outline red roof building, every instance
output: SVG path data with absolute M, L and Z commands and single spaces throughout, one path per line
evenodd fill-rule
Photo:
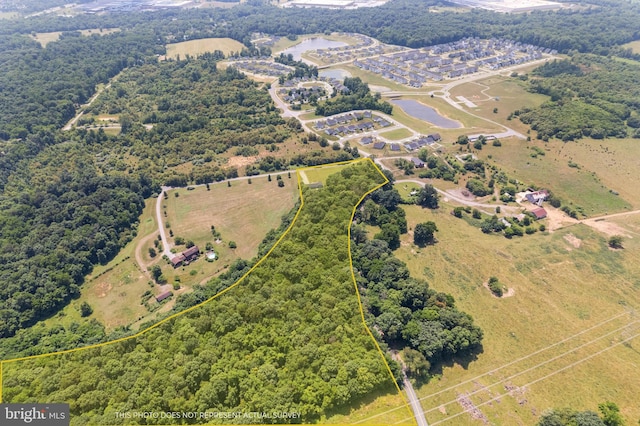
M 545 209 L 543 208 L 539 208 L 532 210 L 532 212 L 535 216 L 537 220 L 539 220 L 547 217 L 547 213 Z

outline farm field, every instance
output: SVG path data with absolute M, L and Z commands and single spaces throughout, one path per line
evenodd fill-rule
M 34 33 L 36 34 L 30 37 L 40 43 L 42 47 L 46 47 L 48 43 L 58 40 L 62 32 L 49 32 L 45 33 Z M 88 29 L 78 31 L 84 36 L 90 36 L 95 34 L 102 35 L 106 35 L 121 31 L 119 28 L 108 28 L 106 29 Z
M 246 259 L 256 256 L 259 244 L 270 229 L 276 228 L 280 225 L 281 217 L 290 211 L 298 198 L 298 188 L 295 173 L 290 178 L 285 173 L 282 177 L 285 187 L 278 187 L 275 175 L 270 183 L 266 177 L 252 177 L 250 185 L 247 180 L 232 181 L 230 188 L 226 182 L 211 184 L 209 192 L 204 186 L 199 186 L 190 191 L 183 188 L 170 190 L 167 199 L 163 201 L 167 214 L 165 221 L 170 223 L 174 236 L 180 236 L 204 249 L 206 243 L 215 241 L 211 231 L 212 224 L 221 236 L 222 244 L 214 244 L 214 250 L 223 252 L 227 250 L 229 241 L 236 241 L 237 249 L 233 250 L 234 256 Z M 175 239 L 171 238 L 172 244 Z
M 566 143 L 559 141 L 544 142 L 538 141 L 525 142 L 520 140 L 507 139 L 502 141 L 502 147 L 493 147 L 487 144 L 484 149 L 475 153 L 482 159 L 504 171 L 509 176 L 527 184 L 531 184 L 550 189 L 567 204 L 571 202 L 574 209 L 580 207 L 586 216 L 592 216 L 628 210 L 633 207 L 627 200 L 634 199 L 611 194 L 610 190 L 620 191 L 624 190 L 624 185 L 614 181 L 619 173 L 631 173 L 633 162 L 632 158 L 625 161 L 627 171 L 606 171 L 601 157 L 589 152 L 589 148 L 594 151 L 593 145 L 582 142 Z M 572 156 L 565 153 L 567 147 L 577 150 L 586 150 L 581 157 L 585 162 L 575 167 L 568 166 Z M 537 155 L 532 146 L 540 149 L 546 155 Z M 628 189 L 630 195 L 638 189 Z M 608 177 L 606 182 L 602 180 L 601 175 Z M 625 181 L 629 181 L 629 176 L 625 176 Z M 618 142 L 613 140 L 606 144 Z
M 176 59 L 179 57 L 184 59 L 187 55 L 195 57 L 204 53 L 219 50 L 228 55 L 233 52 L 240 52 L 244 47 L 241 42 L 228 38 L 207 38 L 203 39 L 191 40 L 178 43 L 166 44 L 166 57 Z
M 482 421 L 494 424 L 535 424 L 543 410 L 554 407 L 597 410 L 597 404 L 608 400 L 615 401 L 631 424 L 640 417 L 636 396 L 640 391 L 640 357 L 638 335 L 640 327 L 636 310 L 640 305 L 640 262 L 637 235 L 640 225 L 640 217 L 635 215 L 612 219 L 634 238 L 624 240 L 625 250 L 608 249 L 606 235 L 580 224 L 548 234 L 539 232 L 510 240 L 498 235 L 488 235 L 449 214 L 452 207 L 445 204 L 433 212 L 413 205 L 405 207 L 410 232 L 420 222 L 432 220 L 438 225 L 437 244 L 422 249 L 413 245 L 411 235 L 404 235 L 396 255 L 407 264 L 413 276 L 424 277 L 434 289 L 452 294 L 458 307 L 471 315 L 484 332 L 483 352 L 474 357 L 460 360 L 460 364 L 435 366 L 438 376 L 418 390 L 429 424 L 472 425 Z M 493 275 L 514 292 L 512 297 L 497 299 L 481 284 Z M 463 413 L 459 401 L 476 406 L 479 410 L 475 420 Z

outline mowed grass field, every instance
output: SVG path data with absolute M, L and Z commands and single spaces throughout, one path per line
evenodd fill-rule
M 510 240 L 498 235 L 487 235 L 450 214 L 451 206 L 443 205 L 435 212 L 414 206 L 405 207 L 410 231 L 419 222 L 432 220 L 438 225 L 437 244 L 423 248 L 414 247 L 411 235 L 404 235 L 396 255 L 408 265 L 412 275 L 426 279 L 434 289 L 452 294 L 458 307 L 471 315 L 484 332 L 483 351 L 474 359 L 459 360 L 460 364 L 436 366 L 434 370 L 441 375 L 417 391 L 430 424 L 475 425 L 483 421 L 488 424 L 535 424 L 544 410 L 553 407 L 597 410 L 597 404 L 607 400 L 616 401 L 631 425 L 640 418 L 637 396 L 640 392 L 640 339 L 640 318 L 635 311 L 640 305 L 640 240 L 624 238 L 625 250 L 608 249 L 605 236 L 581 223 L 549 234 L 539 232 Z M 491 275 L 516 292 L 512 297 L 497 299 L 482 285 Z M 618 224 L 637 234 L 640 229 L 640 216 L 619 217 Z M 465 413 L 457 401 L 466 398 L 480 410 L 479 421 Z
M 230 38 L 206 38 L 204 39 L 191 40 L 178 43 L 168 44 L 166 46 L 166 57 L 175 59 L 179 58 L 184 59 L 188 55 L 192 57 L 195 57 L 207 52 L 213 52 L 216 50 L 221 50 L 226 56 L 232 52 L 239 52 L 244 48 L 243 44 Z
M 307 184 L 319 182 L 324 184 L 328 176 L 332 174 L 340 172 L 344 168 L 345 164 L 338 164 L 331 166 L 333 165 L 314 167 L 298 170 L 301 175 L 301 183 Z
M 502 141 L 502 147 L 494 147 L 487 144 L 483 150 L 475 152 L 480 158 L 501 169 L 511 178 L 515 178 L 529 185 L 534 184 L 551 190 L 572 208 L 580 207 L 588 217 L 633 209 L 631 199 L 637 205 L 637 198 L 631 197 L 638 191 L 637 178 L 633 175 L 634 159 L 622 160 L 624 148 L 616 148 L 612 157 L 597 154 L 597 150 L 593 143 L 578 142 L 564 143 L 560 141 L 551 141 L 547 143 L 540 141 L 525 141 L 508 139 Z M 625 164 L 626 170 L 611 171 L 605 160 L 618 161 Z M 533 146 L 544 151 L 545 155 L 538 155 L 535 159 L 530 155 L 534 153 Z M 578 168 L 568 166 L 571 159 L 578 164 Z M 603 143 L 613 145 L 619 141 L 610 140 Z M 610 190 L 620 191 L 621 196 L 614 195 Z M 580 161 L 576 156 L 572 153 L 581 152 Z M 632 148 L 628 143 L 627 147 Z
M 270 183 L 266 177 L 252 177 L 250 185 L 247 180 L 232 181 L 230 188 L 226 182 L 211 184 L 208 192 L 204 186 L 196 187 L 191 191 L 182 188 L 169 191 L 167 200 L 163 200 L 167 213 L 165 220 L 169 222 L 174 235 L 190 240 L 203 249 L 206 243 L 214 240 L 211 230 L 212 224 L 219 233 L 224 244 L 214 244 L 215 251 L 228 246 L 228 241 L 235 241 L 238 247 L 233 251 L 238 258 L 250 259 L 256 255 L 258 246 L 270 229 L 277 228 L 281 222 L 281 217 L 290 211 L 299 197 L 296 175 L 292 173 L 290 178 L 285 174 L 281 176 L 286 186 L 278 187 L 275 174 Z M 184 246 L 180 246 L 179 251 L 184 250 Z M 174 237 L 169 239 L 175 244 Z
M 404 139 L 411 136 L 412 134 L 408 129 L 404 128 L 399 128 L 401 129 L 398 129 L 382 133 L 380 133 L 380 136 L 390 140 L 399 140 Z

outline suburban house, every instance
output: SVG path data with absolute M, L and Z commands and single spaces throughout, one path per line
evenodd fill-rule
M 175 269 L 183 264 L 187 264 L 196 259 L 199 254 L 199 247 L 194 245 L 183 252 L 175 256 L 171 260 L 171 264 Z
M 423 161 L 418 158 L 414 157 L 412 157 L 411 160 L 415 167 L 418 168 L 424 168 L 425 164 Z
M 533 210 L 532 211 L 532 212 L 536 218 L 536 220 L 539 220 L 547 217 L 547 213 L 545 209 L 541 207 Z

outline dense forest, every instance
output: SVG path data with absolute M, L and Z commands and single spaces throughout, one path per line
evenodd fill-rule
M 0 280 L 4 283 L 0 290 L 0 298 L 4 301 L 0 310 L 0 337 L 6 337 L 44 317 L 53 314 L 78 293 L 85 275 L 91 271 L 92 265 L 109 261 L 135 233 L 135 228 L 144 204 L 144 198 L 151 195 L 153 183 L 144 174 L 104 176 L 99 174 L 91 156 L 87 155 L 79 145 L 69 142 L 51 147 L 36 157 L 33 163 L 12 174 L 9 187 L 0 201 Z
M 536 131 L 538 138 L 545 140 L 554 137 L 567 141 L 587 137 L 598 139 L 606 137 L 640 137 L 640 91 L 637 82 L 640 77 L 640 63 L 626 62 L 619 59 L 592 55 L 577 54 L 568 60 L 549 62 L 533 71 L 530 81 L 530 91 L 547 95 L 552 98 L 538 108 L 518 110 L 513 113 L 523 122 L 531 125 L 532 130 Z
M 383 182 L 383 177 L 369 161 L 346 167 L 328 178 L 323 189 L 305 191 L 303 208 L 292 228 L 271 254 L 240 284 L 212 301 L 130 340 L 73 353 L 4 364 L 4 400 L 14 402 L 40 400 L 70 402 L 72 415 L 79 421 L 93 424 L 142 422 L 146 419 L 118 419 L 113 412 L 143 411 L 296 412 L 302 416 L 287 422 L 314 422 L 326 416 L 348 408 L 362 397 L 373 392 L 395 392 L 396 388 L 382 356 L 363 324 L 349 267 L 348 230 L 353 208 L 367 191 Z M 167 419 L 176 424 L 180 419 Z M 396 363 L 390 362 L 397 373 Z

